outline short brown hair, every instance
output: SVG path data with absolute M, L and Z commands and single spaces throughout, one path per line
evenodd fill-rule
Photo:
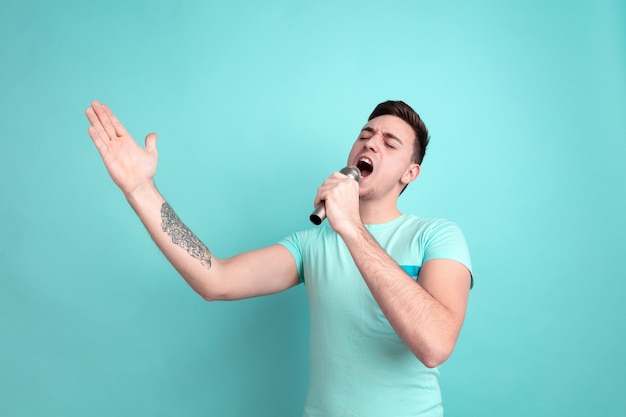
M 402 101 L 394 101 L 390 100 L 378 104 L 369 117 L 368 121 L 380 116 L 389 115 L 399 117 L 410 125 L 414 131 L 416 136 L 414 144 L 414 148 L 412 157 L 412 161 L 420 165 L 425 155 L 427 146 L 430 140 L 428 131 L 424 123 L 417 112 L 410 107 L 409 105 Z

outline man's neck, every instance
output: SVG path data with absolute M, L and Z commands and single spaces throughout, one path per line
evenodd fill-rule
M 361 219 L 364 224 L 379 224 L 388 222 L 397 218 L 402 214 L 398 209 L 396 204 L 397 200 L 361 200 L 359 207 Z

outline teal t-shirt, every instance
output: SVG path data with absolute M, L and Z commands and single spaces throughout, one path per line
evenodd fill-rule
M 295 233 L 279 242 L 292 253 L 298 267 L 300 279 L 305 284 L 310 310 L 310 380 L 304 411 L 304 417 L 365 416 L 442 416 L 443 410 L 438 380 L 439 372 L 437 368 L 429 369 L 420 362 L 396 334 L 379 307 L 360 274 L 343 240 L 327 223 L 319 227 Z M 462 263 L 471 271 L 470 256 L 464 236 L 455 223 L 439 219 L 426 219 L 410 215 L 403 215 L 390 222 L 365 226 L 385 251 L 412 277 L 417 278 L 422 264 L 431 259 L 451 259 Z

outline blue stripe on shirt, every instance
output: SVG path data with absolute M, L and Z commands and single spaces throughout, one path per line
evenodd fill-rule
M 407 274 L 416 279 L 418 275 L 420 270 L 420 266 L 416 265 L 400 265 L 400 266 Z

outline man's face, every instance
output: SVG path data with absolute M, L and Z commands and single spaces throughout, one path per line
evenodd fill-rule
M 400 118 L 392 115 L 383 115 L 370 120 L 361 131 L 353 146 L 348 158 L 348 165 L 356 166 L 361 170 L 360 195 L 361 199 L 371 199 L 387 195 L 396 189 L 398 195 L 405 185 L 414 180 L 419 172 L 419 165 L 412 161 L 415 138 L 415 134 L 410 125 Z

